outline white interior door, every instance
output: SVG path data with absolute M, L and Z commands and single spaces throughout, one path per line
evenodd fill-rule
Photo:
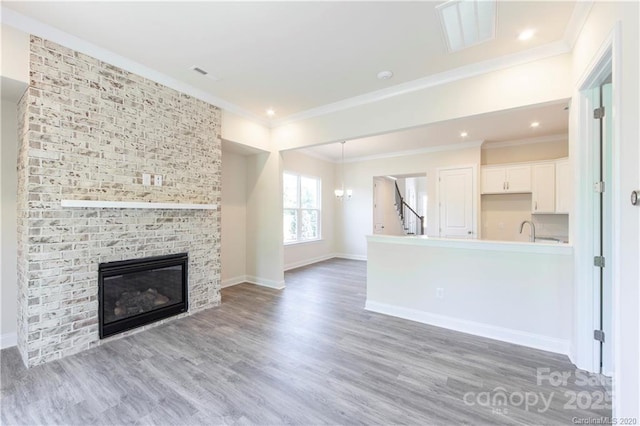
M 438 171 L 439 222 L 439 236 L 446 238 L 474 238 L 475 234 L 474 218 L 476 213 L 474 179 L 473 167 L 465 167 L 463 168 L 442 169 Z

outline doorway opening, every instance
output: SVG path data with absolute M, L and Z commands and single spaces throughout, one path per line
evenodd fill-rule
M 373 181 L 373 233 L 381 235 L 426 235 L 428 198 L 427 193 L 427 178 L 425 173 L 381 176 L 374 176 Z

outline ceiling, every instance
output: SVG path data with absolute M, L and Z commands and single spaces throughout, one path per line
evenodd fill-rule
M 567 108 L 568 99 L 556 102 L 468 117 L 436 123 L 407 130 L 347 141 L 345 145 L 345 161 L 352 161 L 380 157 L 415 153 L 432 149 L 484 141 L 486 145 L 501 142 L 548 140 L 560 140 L 568 134 L 568 124 L 569 112 Z M 329 161 L 338 162 L 341 158 L 341 143 L 333 143 L 298 150 L 302 152 Z M 538 122 L 539 126 L 534 128 L 530 127 L 532 122 Z M 466 138 L 461 136 L 461 132 L 467 132 Z
M 2 6 L 65 32 L 207 93 L 254 116 L 264 118 L 266 109 L 272 107 L 278 120 L 315 108 L 466 66 L 566 40 L 567 29 L 575 24 L 576 1 L 500 1 L 497 5 L 496 39 L 453 53 L 448 53 L 435 8 L 440 2 L 346 2 L 65 2 L 2 1 Z M 526 42 L 517 40 L 518 32 L 528 28 L 536 30 L 534 37 Z M 197 65 L 219 79 L 215 81 L 190 70 Z M 387 81 L 375 78 L 381 70 L 391 70 L 395 75 Z

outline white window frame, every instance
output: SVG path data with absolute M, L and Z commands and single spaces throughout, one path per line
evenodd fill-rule
M 289 171 L 283 171 L 283 182 L 284 180 L 284 175 L 296 176 L 297 182 L 297 208 L 284 207 L 284 196 L 283 199 L 283 219 L 285 211 L 296 210 L 296 222 L 297 226 L 296 233 L 296 240 L 288 241 L 284 241 L 284 232 L 283 235 L 283 245 L 292 245 L 318 241 L 322 240 L 322 178 L 315 176 L 307 175 Z M 300 207 L 301 197 L 301 178 L 313 179 L 317 182 L 318 208 L 304 208 Z M 318 228 L 317 237 L 304 239 L 301 235 L 302 211 L 316 211 L 318 219 Z M 284 191 L 284 183 L 283 185 L 283 193 Z

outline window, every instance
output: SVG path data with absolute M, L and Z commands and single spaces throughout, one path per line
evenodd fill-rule
M 303 176 L 287 172 L 283 174 L 283 220 L 284 244 L 316 240 L 320 239 L 320 217 L 321 195 L 321 180 L 318 178 Z

